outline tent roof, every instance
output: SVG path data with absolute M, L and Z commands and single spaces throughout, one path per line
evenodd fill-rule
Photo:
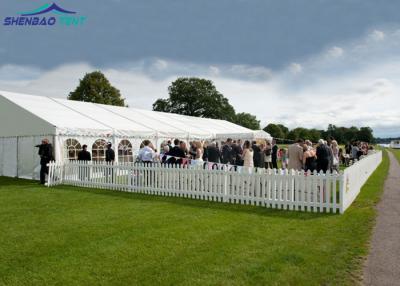
M 254 131 L 232 123 L 227 121 L 214 119 L 202 118 L 131 108 L 89 103 L 49 97 L 31 95 L 0 91 L 1 102 L 13 103 L 17 114 L 23 112 L 29 113 L 42 122 L 48 123 L 49 128 L 48 133 L 52 132 L 60 135 L 83 136 L 107 136 L 111 134 L 118 136 L 156 138 L 154 137 L 166 138 L 179 137 L 177 138 L 206 139 L 216 138 L 225 139 L 228 137 L 246 139 L 253 139 L 254 136 L 249 137 Z M 0 105 L 0 111 L 5 108 L 5 104 Z M 34 124 L 34 122 L 25 122 L 25 124 Z M 6 136 L 0 132 L 0 136 Z
M 250 132 L 241 134 L 234 133 L 230 134 L 225 133 L 223 134 L 217 134 L 217 139 L 224 139 L 228 138 L 237 139 L 243 139 L 243 138 L 251 140 L 263 139 L 267 140 L 271 140 L 273 139 L 270 134 L 266 132 L 263 130 L 250 130 Z

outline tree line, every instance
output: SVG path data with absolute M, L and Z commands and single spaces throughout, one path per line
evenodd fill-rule
M 226 97 L 219 91 L 211 80 L 194 77 L 181 77 L 174 80 L 168 88 L 168 98 L 159 98 L 153 104 L 153 110 L 192 116 L 226 120 L 250 129 L 255 130 L 261 129 L 260 122 L 255 115 L 244 112 L 236 112 L 234 108 Z M 330 124 L 326 130 L 310 129 L 299 127 L 289 130 L 290 129 L 282 124 L 270 123 L 262 129 L 268 132 L 273 137 L 287 143 L 300 138 L 304 138 L 316 142 L 321 138 L 333 137 L 341 144 L 356 140 L 368 142 L 373 142 L 372 128 L 364 127 L 359 128 L 355 127 L 340 127 Z M 98 71 L 87 74 L 81 79 L 77 88 L 68 95 L 68 99 L 89 102 L 120 106 L 127 106 L 124 99 L 121 95 L 119 90 L 112 86 L 103 73 Z
M 340 144 L 344 144 L 355 141 L 361 141 L 365 142 L 374 143 L 373 130 L 369 127 L 362 127 L 360 128 L 352 126 L 353 127 L 340 127 L 330 124 L 326 130 L 322 130 L 313 128 L 309 129 L 307 128 L 299 127 L 289 130 L 289 128 L 281 124 L 269 123 L 263 130 L 269 133 L 273 138 L 278 138 L 280 142 L 285 143 L 289 143 L 300 138 L 307 139 L 311 140 L 313 142 L 317 142 L 321 138 L 327 139 L 329 138 L 333 138 Z

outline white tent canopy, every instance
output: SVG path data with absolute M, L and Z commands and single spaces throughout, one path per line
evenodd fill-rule
M 250 132 L 241 134 L 234 133 L 230 134 L 225 133 L 221 134 L 217 134 L 216 138 L 219 139 L 223 140 L 227 138 L 237 139 L 241 139 L 245 138 L 249 140 L 254 140 L 261 139 L 265 140 L 272 141 L 273 137 L 272 139 L 271 135 L 263 130 L 250 130 Z
M 21 118 L 20 113 L 29 113 L 34 122 L 29 123 L 32 125 L 40 123 L 43 128 L 42 133 L 46 134 L 88 136 L 86 135 L 101 136 L 105 134 L 112 134 L 116 136 L 121 136 L 153 138 L 170 138 L 174 137 L 194 139 L 208 139 L 222 136 L 226 138 L 225 134 L 231 134 L 236 138 L 247 139 L 253 131 L 238 125 L 222 120 L 186 116 L 131 108 L 121 107 L 67 100 L 65 99 L 37 96 L 0 91 L 1 113 L 8 111 L 14 114 L 15 124 L 12 126 L 18 126 L 19 121 L 23 121 L 27 118 Z M 6 133 L 0 132 L 0 136 L 30 135 L 13 128 Z M 19 114 L 15 112 L 19 108 Z
M 272 141 L 273 138 L 272 138 L 270 134 L 263 130 L 257 130 L 253 131 L 254 140 L 255 139 L 266 139 L 264 140 Z
M 178 138 L 185 141 L 194 140 L 224 140 L 228 138 L 237 139 L 270 139 L 269 134 L 261 130 L 256 131 L 222 120 L 194 117 L 139 109 L 73 101 L 64 99 L 0 91 L 0 175 L 24 177 L 33 177 L 33 169 L 37 167 L 38 161 L 37 150 L 33 146 L 39 143 L 43 137 L 49 138 L 55 147 L 55 154 L 56 160 L 69 159 L 66 155 L 70 150 L 66 144 L 67 140 L 73 141 L 80 146 L 84 144 L 88 145 L 88 150 L 94 152 L 96 142 L 100 140 L 111 141 L 117 151 L 122 141 L 130 143 L 129 148 L 137 150 L 142 140 L 151 138 L 158 148 L 162 140 Z

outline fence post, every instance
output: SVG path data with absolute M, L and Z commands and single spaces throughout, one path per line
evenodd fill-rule
M 52 165 L 50 161 L 49 163 L 46 164 L 48 165 L 46 165 L 48 169 L 48 176 L 47 187 L 50 187 L 52 183 Z
M 339 210 L 340 214 L 343 214 L 345 210 L 345 186 L 346 175 L 343 171 L 340 175 L 339 184 Z
M 223 181 L 223 191 L 224 193 L 223 198 L 223 202 L 228 202 L 228 190 L 227 192 L 228 186 L 228 175 L 230 171 L 229 170 L 225 170 L 223 173 L 224 176 Z M 210 175 L 212 175 L 211 173 L 210 171 Z M 211 193 L 211 190 L 210 191 Z

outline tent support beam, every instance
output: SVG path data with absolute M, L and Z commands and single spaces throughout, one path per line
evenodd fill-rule
M 16 172 L 16 178 L 19 178 L 19 136 L 17 136 L 16 139 L 16 167 L 17 165 Z

